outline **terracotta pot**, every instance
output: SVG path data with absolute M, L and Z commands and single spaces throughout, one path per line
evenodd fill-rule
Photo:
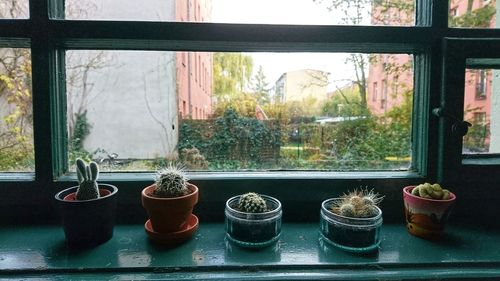
M 75 200 L 76 192 L 78 186 L 71 187 L 60 192 L 55 195 L 56 202 L 58 206 L 67 243 L 71 247 L 90 247 L 98 245 L 107 241 L 113 236 L 113 231 L 115 219 L 118 189 L 115 186 L 106 184 L 99 184 L 100 192 L 100 198 L 88 200 Z
M 150 219 L 153 230 L 160 233 L 170 233 L 179 231 L 185 227 L 192 213 L 193 208 L 198 201 L 198 188 L 192 184 L 188 184 L 188 188 L 191 192 L 187 195 L 173 198 L 159 198 L 152 195 L 157 185 L 153 184 L 143 189 L 141 197 L 142 201 L 142 205 L 146 210 Z
M 450 192 L 450 199 L 444 200 L 439 200 L 423 198 L 418 196 L 412 195 L 411 192 L 415 186 L 408 186 L 403 189 L 403 194 L 406 224 L 408 231 L 413 235 L 427 239 L 436 239 L 441 237 L 453 205 L 456 199 L 456 195 Z

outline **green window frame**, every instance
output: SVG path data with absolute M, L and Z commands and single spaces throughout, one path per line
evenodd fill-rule
M 481 38 L 500 37 L 500 30 L 448 29 L 448 1 L 416 0 L 416 25 L 409 27 L 383 26 L 320 26 L 155 22 L 63 20 L 63 0 L 30 0 L 30 18 L 25 20 L 0 20 L 0 47 L 16 47 L 31 48 L 32 55 L 35 174 L 21 173 L 0 174 L 0 194 L 8 198 L 27 198 L 20 207 L 14 200 L 3 200 L 0 209 L 28 207 L 39 212 L 39 216 L 52 217 L 51 198 L 57 191 L 74 184 L 75 176 L 67 173 L 64 66 L 64 50 L 93 49 L 114 50 L 222 51 L 335 52 L 402 53 L 414 54 L 414 99 L 412 137 L 412 170 L 403 172 L 392 171 L 380 172 L 297 172 L 194 173 L 190 175 L 192 181 L 201 187 L 199 207 L 208 220 L 222 220 L 224 201 L 232 195 L 251 190 L 280 197 L 285 207 L 285 219 L 304 220 L 316 220 L 319 203 L 324 199 L 343 193 L 346 189 L 363 186 L 373 187 L 385 195 L 389 214 L 393 213 L 394 219 L 398 219 L 401 206 L 400 190 L 403 186 L 428 181 L 446 181 L 451 178 L 444 163 L 459 156 L 457 150 L 448 150 L 450 137 L 444 124 L 431 114 L 432 109 L 439 107 L 448 96 L 444 94 L 447 85 L 444 81 L 461 71 L 448 67 L 443 68 L 443 53 L 450 54 L 448 37 L 467 38 L 474 42 Z M 121 221 L 143 221 L 139 197 L 140 190 L 152 181 L 152 173 L 111 173 L 101 175 L 100 181 L 115 184 L 120 188 Z M 459 105 L 459 101 L 449 101 L 455 108 Z M 457 48 L 462 47 L 463 41 L 456 41 Z M 29 222 L 28 214 L 20 214 Z
M 450 115 L 461 121 L 464 117 L 464 98 L 465 72 L 466 68 L 474 69 L 491 68 L 500 69 L 500 40 L 498 36 L 487 38 L 449 38 L 445 39 L 446 52 L 443 59 L 444 63 L 444 77 L 443 82 L 445 90 L 442 94 L 442 100 L 441 107 Z M 440 137 L 440 156 L 439 163 L 442 173 L 441 177 L 451 181 L 459 181 L 467 179 L 473 179 L 478 182 L 487 181 L 491 181 L 491 177 L 500 169 L 500 155 L 495 153 L 464 158 L 462 154 L 462 147 L 463 137 L 453 132 L 453 125 L 457 122 L 452 118 L 440 118 L 440 127 L 443 131 Z

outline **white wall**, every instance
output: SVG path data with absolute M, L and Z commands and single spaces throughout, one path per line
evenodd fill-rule
M 120 159 L 132 158 L 141 159 L 149 159 L 159 157 L 167 157 L 174 152 L 178 138 L 178 122 L 177 109 L 175 52 L 127 51 L 105 51 L 106 66 L 97 70 L 90 71 L 88 79 L 88 98 L 85 107 L 88 111 L 87 116 L 91 129 L 90 135 L 85 139 L 84 148 L 92 153 L 97 149 L 103 149 L 110 153 L 117 153 Z M 87 16 L 92 19 L 163 20 L 175 20 L 175 0 L 147 0 L 142 1 L 132 0 L 67 0 L 67 5 L 84 5 L 98 7 Z M 68 106 L 78 107 L 77 96 L 81 89 L 68 87 L 68 91 L 76 96 L 68 98 Z M 73 51 L 72 56 L 92 58 L 99 51 Z

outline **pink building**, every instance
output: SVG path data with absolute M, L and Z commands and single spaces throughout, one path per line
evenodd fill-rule
M 207 119 L 212 113 L 212 54 L 205 52 L 177 52 L 176 57 L 177 84 L 178 98 L 178 109 L 180 118 Z M 211 20 L 212 5 L 211 1 L 203 0 L 176 0 L 176 20 L 183 22 L 203 22 Z
M 367 104 L 373 114 L 378 115 L 382 115 L 396 105 L 400 104 L 402 100 L 402 91 L 413 89 L 413 70 L 412 57 L 407 55 L 377 55 L 377 59 L 370 62 L 367 84 L 368 91 Z M 491 70 L 467 70 L 466 77 L 464 106 L 465 120 L 475 124 L 479 124 L 488 125 L 490 121 L 491 106 L 491 96 L 492 74 Z M 459 17 L 467 12 L 467 8 L 475 10 L 488 6 L 495 7 L 495 0 L 473 0 L 470 7 L 468 0 L 452 0 L 450 4 L 450 16 L 455 17 Z M 485 23 L 486 27 L 495 27 L 495 16 L 492 16 L 491 20 Z M 490 141 L 486 136 L 486 142 Z M 395 71 L 398 67 L 400 71 Z M 375 11 L 374 15 L 378 15 Z

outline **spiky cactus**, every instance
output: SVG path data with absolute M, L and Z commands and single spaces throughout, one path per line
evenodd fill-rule
M 76 161 L 76 167 L 79 186 L 76 193 L 76 200 L 87 200 L 99 198 L 99 188 L 97 182 L 97 180 L 99 173 L 98 165 L 92 161 L 87 165 L 82 159 L 78 158 Z
M 337 214 L 348 217 L 361 218 L 366 218 L 373 217 L 377 215 L 378 211 L 376 207 L 382 201 L 382 197 L 380 196 L 372 190 L 368 191 L 367 189 L 355 190 L 341 196 L 340 200 L 335 201 L 335 202 L 331 207 L 331 211 Z
M 172 164 L 169 164 L 167 167 L 159 171 L 157 175 L 155 180 L 156 188 L 153 192 L 153 196 L 164 198 L 168 198 L 177 197 L 189 194 L 189 190 L 187 186 L 188 180 L 183 168 Z
M 450 198 L 450 193 L 447 189 L 443 189 L 438 183 L 432 184 L 428 183 L 424 183 L 424 184 L 417 185 L 416 187 L 412 189 L 412 194 L 423 198 L 441 200 L 446 200 Z
M 262 213 L 268 211 L 267 205 L 265 200 L 258 194 L 256 193 L 251 192 L 241 195 L 239 200 L 238 203 L 238 210 L 243 212 L 252 213 Z

